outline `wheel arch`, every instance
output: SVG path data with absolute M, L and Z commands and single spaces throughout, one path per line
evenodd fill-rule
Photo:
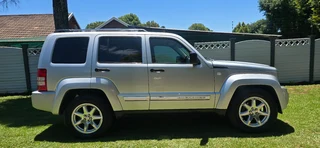
M 55 114 L 61 114 L 62 110 L 64 109 L 66 104 L 70 102 L 69 98 L 71 98 L 71 101 L 75 96 L 73 95 L 86 94 L 95 94 L 107 99 L 113 110 L 114 111 L 120 111 L 122 110 L 122 106 L 118 97 L 119 92 L 115 85 L 110 80 L 102 78 L 68 78 L 70 79 L 65 79 L 60 82 L 57 86 L 57 88 L 55 92 L 55 97 L 53 101 L 52 113 Z
M 277 103 L 278 111 L 278 112 L 282 113 L 281 106 L 279 101 L 279 97 L 281 94 L 281 88 L 280 84 L 275 76 L 267 74 L 238 74 L 230 76 L 227 80 L 226 80 L 221 89 L 220 92 L 219 98 L 217 98 L 216 108 L 219 109 L 228 109 L 229 106 L 232 99 L 233 97 L 234 99 L 235 94 L 243 89 L 249 89 L 254 87 L 257 88 L 257 87 L 265 90 L 269 92 L 273 97 L 275 99 L 275 103 Z
M 93 96 L 98 96 L 104 99 L 109 103 L 105 105 L 107 105 L 112 109 L 113 109 L 111 104 L 108 98 L 105 93 L 101 90 L 97 89 L 70 89 L 72 90 L 68 90 L 63 97 L 59 110 L 59 115 L 63 114 L 63 113 L 68 105 L 69 105 L 69 103 L 78 96 L 86 95 Z
M 266 85 L 242 85 L 244 86 L 239 86 L 236 90 L 232 97 L 228 106 L 228 109 L 226 110 L 229 110 L 230 104 L 233 100 L 234 99 L 236 99 L 235 96 L 242 91 L 246 89 L 261 89 L 266 91 L 271 95 L 275 102 L 277 106 L 278 112 L 281 113 L 282 113 L 282 110 L 280 104 L 279 99 L 275 91 L 272 86 Z

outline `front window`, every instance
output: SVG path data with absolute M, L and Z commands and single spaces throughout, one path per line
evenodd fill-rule
M 171 64 L 183 64 L 190 63 L 190 51 L 183 45 L 179 42 L 173 39 L 167 38 L 150 38 L 150 44 L 152 59 L 152 63 Z

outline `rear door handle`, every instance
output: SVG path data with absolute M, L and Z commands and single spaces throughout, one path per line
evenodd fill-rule
M 150 69 L 150 72 L 155 72 L 160 73 L 161 72 L 165 72 L 165 70 L 161 69 Z
M 95 68 L 95 72 L 109 72 L 110 70 L 111 69 L 105 68 Z

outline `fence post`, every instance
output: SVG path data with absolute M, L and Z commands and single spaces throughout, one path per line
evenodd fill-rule
M 27 91 L 30 92 L 32 91 L 31 85 L 30 72 L 29 64 L 28 53 L 28 44 L 21 44 L 22 48 L 23 58 L 24 64 L 24 68 L 26 81 Z
M 270 66 L 273 66 L 274 68 L 275 64 L 275 42 L 276 38 L 274 37 L 270 37 Z
M 231 61 L 235 61 L 235 38 L 231 38 L 230 40 L 230 44 L 231 56 Z
M 310 37 L 310 56 L 309 71 L 309 82 L 312 83 L 314 82 L 314 68 L 315 52 L 315 37 L 316 36 L 312 35 Z

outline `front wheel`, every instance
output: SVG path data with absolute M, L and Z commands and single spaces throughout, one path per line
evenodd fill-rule
M 267 91 L 260 89 L 251 89 L 249 90 L 244 90 L 236 94 L 232 100 L 228 110 L 228 117 L 232 124 L 236 127 L 243 131 L 248 132 L 261 132 L 266 130 L 273 124 L 277 117 L 277 106 L 275 103 L 274 99 Z

